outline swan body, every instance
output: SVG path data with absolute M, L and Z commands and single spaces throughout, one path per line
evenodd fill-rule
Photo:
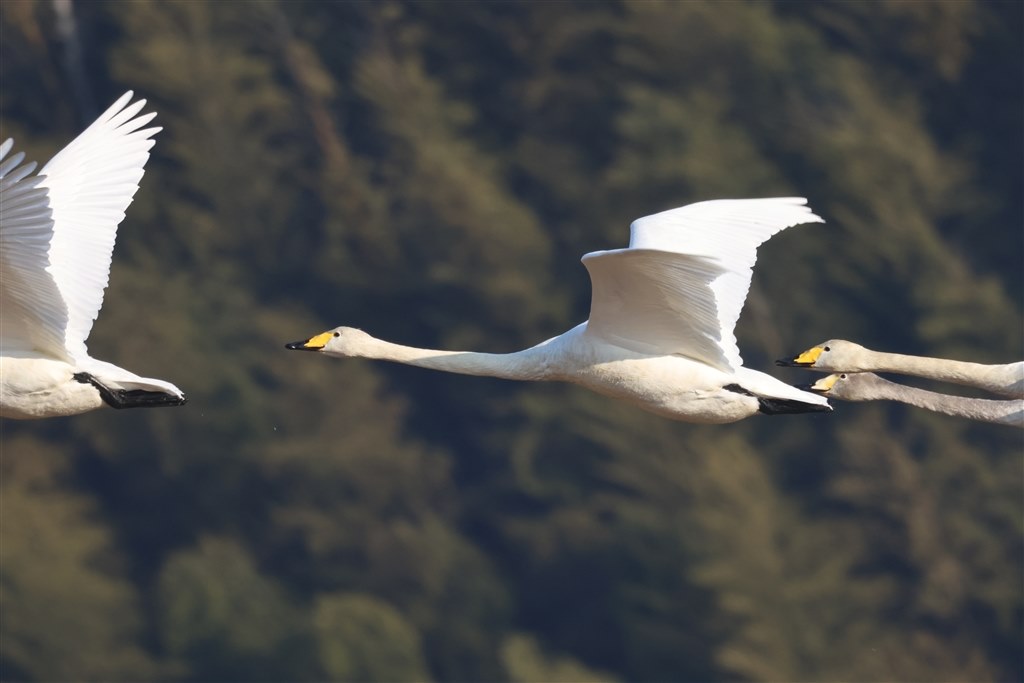
M 507 355 L 423 349 L 382 341 L 352 327 L 340 327 L 285 346 L 289 349 L 315 351 L 329 356 L 380 359 L 450 372 L 518 380 L 571 382 L 671 419 L 703 423 L 728 423 L 759 413 L 771 414 L 830 411 L 827 401 L 820 396 L 794 388 L 766 374 L 743 367 L 733 331 L 748 290 L 757 247 L 774 234 L 793 225 L 822 221 L 805 206 L 804 198 L 707 201 L 635 220 L 628 249 L 588 253 L 582 259 L 590 274 L 593 288 L 590 319 L 565 333 L 530 348 Z
M 893 400 L 939 413 L 981 421 L 1024 428 L 1024 399 L 998 400 L 953 396 L 902 385 L 888 381 L 870 372 L 831 374 L 819 380 L 808 388 L 813 391 L 819 392 L 827 396 L 849 401 Z
M 776 360 L 777 365 L 802 367 L 834 373 L 888 372 L 909 375 L 974 387 L 1001 395 L 1016 398 L 1024 398 L 1024 362 L 990 365 L 962 361 L 879 352 L 845 340 L 829 340 L 811 348 L 791 359 Z
M 186 399 L 178 388 L 166 381 L 141 377 L 114 365 L 89 357 L 85 342 L 102 305 L 117 228 L 138 187 L 157 128 L 143 128 L 156 114 L 137 115 L 146 100 L 128 104 L 133 94 L 129 91 L 33 176 L 35 163 L 22 164 L 24 153 L 11 154 L 13 139 L 0 144 L 0 379 L 0 417 L 30 419 L 79 414 L 107 404 L 116 408 L 184 404 Z

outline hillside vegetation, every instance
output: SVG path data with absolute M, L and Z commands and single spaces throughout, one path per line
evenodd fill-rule
M 838 404 L 833 415 L 758 417 L 728 426 L 682 425 L 571 386 L 515 383 L 284 351 L 283 345 L 344 323 L 408 345 L 501 352 L 532 345 L 586 319 L 590 292 L 581 254 L 626 245 L 631 219 L 708 198 L 799 195 L 828 222 L 788 230 L 763 247 L 737 334 L 746 365 L 798 384 L 812 375 L 771 362 L 833 337 L 889 351 L 995 363 L 1024 359 L 1022 6 L 1011 2 L 282 2 L 113 1 L 74 3 L 74 35 L 63 30 L 51 2 L 12 0 L 0 4 L 0 134 L 43 163 L 127 88 L 148 99 L 163 129 L 119 236 L 105 305 L 88 344 L 94 356 L 179 385 L 191 399 L 185 408 L 96 413 L 33 423 L 3 422 L 0 467 L 0 676 L 5 680 L 345 681 L 1004 681 L 1024 679 L 1024 487 L 1021 432 L 887 404 Z

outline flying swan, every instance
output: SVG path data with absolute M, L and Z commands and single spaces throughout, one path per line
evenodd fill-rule
M 748 292 L 758 246 L 784 228 L 823 220 L 811 212 L 803 198 L 704 201 L 633 221 L 629 248 L 588 253 L 582 259 L 593 281 L 590 319 L 557 337 L 516 353 L 497 354 L 420 349 L 379 340 L 357 329 L 342 326 L 302 341 L 286 344 L 287 349 L 314 351 L 331 356 L 381 359 L 449 372 L 522 380 L 553 380 L 574 383 L 671 419 L 701 423 L 727 423 L 759 413 L 774 414 L 831 411 L 826 398 L 794 388 L 768 375 L 743 367 L 733 331 Z
M 995 400 L 947 395 L 906 386 L 888 381 L 870 372 L 829 374 L 808 388 L 829 397 L 850 401 L 890 400 L 900 402 L 943 414 L 975 420 L 1024 428 L 1024 400 Z
M 22 164 L 24 152 L 9 157 L 14 141 L 8 138 L 0 147 L 0 389 L 0 417 L 30 419 L 79 414 L 107 404 L 115 408 L 185 404 L 185 394 L 169 382 L 141 377 L 111 364 L 89 357 L 85 342 L 102 305 L 117 228 L 138 187 L 158 127 L 143 128 L 156 114 L 136 115 L 146 103 L 142 99 L 127 107 L 132 97 L 130 90 L 33 176 L 36 163 Z
M 878 352 L 845 340 L 830 340 L 812 347 L 795 357 L 777 360 L 776 365 L 802 367 L 834 373 L 888 372 L 915 376 L 978 388 L 997 394 L 1014 398 L 1024 398 L 1024 362 L 990 365 L 961 361 Z

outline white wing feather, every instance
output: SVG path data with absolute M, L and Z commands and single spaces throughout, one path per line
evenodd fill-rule
M 735 371 L 743 364 L 733 332 L 748 293 L 757 247 L 779 231 L 801 223 L 824 222 L 809 210 L 804 198 L 770 198 L 760 199 L 706 201 L 641 218 L 632 223 L 629 249 L 589 253 L 583 259 L 592 278 L 593 290 L 589 330 L 621 346 L 648 353 L 677 354 L 695 358 L 727 371 Z
M 681 354 L 712 366 L 727 369 L 718 341 L 718 313 L 711 284 L 724 273 L 723 267 L 713 259 L 650 249 L 621 249 L 586 254 L 583 259 L 592 280 L 592 304 L 586 331 L 618 346 L 651 355 Z
M 130 90 L 43 167 L 39 187 L 46 189 L 53 220 L 53 234 L 50 246 L 48 271 L 60 292 L 67 309 L 67 320 L 63 342 L 69 356 L 80 362 L 88 357 L 85 342 L 102 305 L 118 225 L 124 219 L 126 210 L 137 190 L 154 141 L 150 138 L 161 129 L 157 127 L 142 129 L 156 114 L 136 115 L 146 103 L 142 99 L 126 107 L 133 96 Z
M 48 253 L 53 232 L 53 222 L 45 188 L 39 187 L 40 177 L 30 175 L 35 168 L 35 162 L 20 165 L 24 157 L 23 151 L 7 159 L 14 142 L 9 139 L 0 146 L 0 258 L 0 352 L 7 356 L 17 351 L 40 352 L 58 360 L 69 360 L 64 345 L 64 333 L 67 323 L 67 310 L 56 284 L 46 269 L 49 264 Z

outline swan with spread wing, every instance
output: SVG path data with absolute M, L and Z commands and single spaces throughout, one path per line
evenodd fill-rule
M 129 103 L 133 95 L 129 91 L 34 175 L 35 163 L 23 163 L 24 153 L 12 154 L 13 139 L 0 144 L 0 373 L 0 417 L 28 419 L 79 414 L 106 404 L 116 408 L 182 405 L 186 401 L 184 394 L 170 382 L 140 376 L 89 355 L 85 342 L 100 311 L 108 278 L 117 228 L 136 192 L 158 127 L 145 127 L 156 114 L 138 115 L 146 100 Z
M 500 354 L 422 349 L 379 340 L 356 328 L 340 327 L 285 346 L 289 349 L 312 351 L 330 356 L 380 359 L 449 372 L 523 380 L 553 380 L 574 383 L 672 419 L 700 423 L 728 423 L 753 415 L 831 411 L 824 397 L 794 388 L 766 374 L 744 367 L 733 332 L 750 286 L 758 246 L 783 229 L 804 223 L 821 222 L 801 197 L 706 201 L 634 220 L 628 248 L 588 253 L 582 258 L 593 282 L 590 319 L 556 337 L 519 352 Z

